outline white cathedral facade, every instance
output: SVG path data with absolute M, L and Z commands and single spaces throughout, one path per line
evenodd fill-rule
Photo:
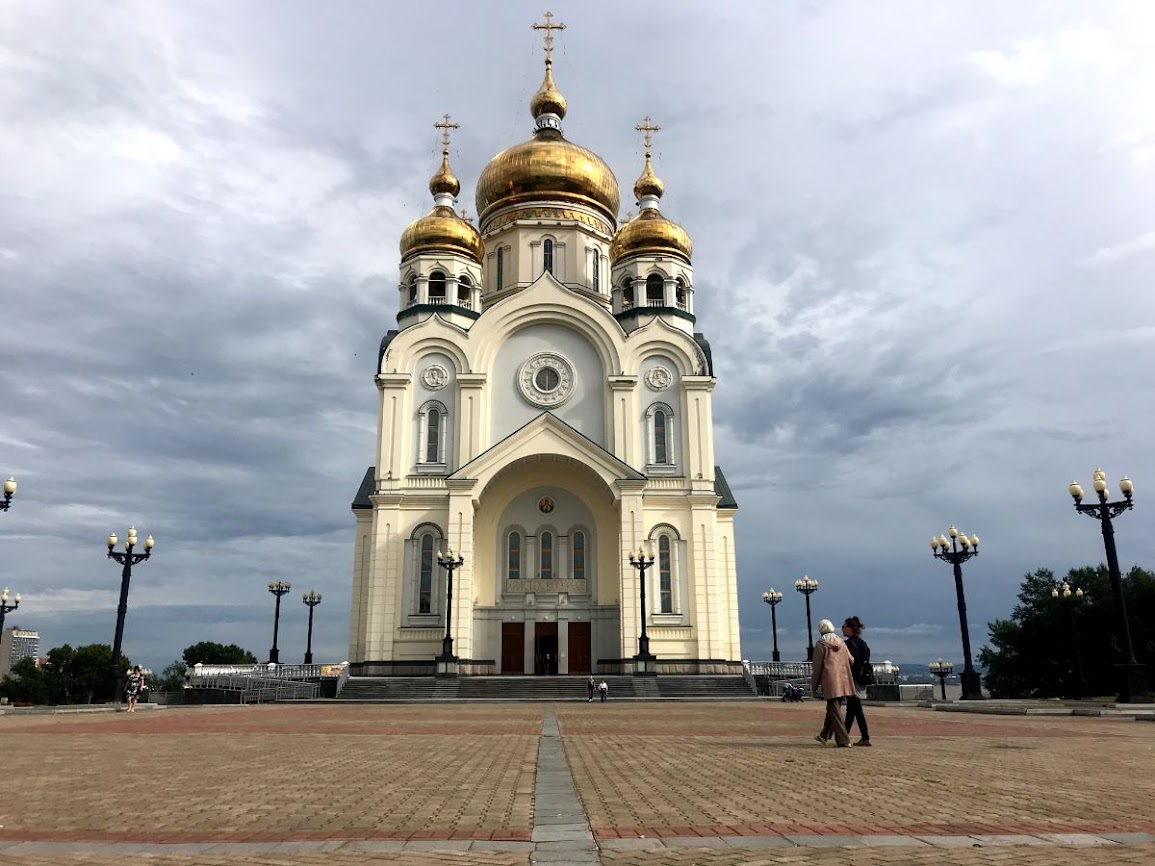
M 633 188 L 640 213 L 619 226 L 619 186 L 602 158 L 562 137 L 566 101 L 554 84 L 547 27 L 545 80 L 531 101 L 534 135 L 492 158 L 476 185 L 477 228 L 454 209 L 460 185 L 450 168 L 446 117 L 442 165 L 430 182 L 435 207 L 406 228 L 400 243 L 400 312 L 382 342 L 378 363 L 379 423 L 376 456 L 352 504 L 356 523 L 349 658 L 352 675 L 662 673 L 731 673 L 740 668 L 733 497 L 714 459 L 711 348 L 694 329 L 694 284 L 689 235 L 658 211 L 664 184 L 652 172 L 648 118 L 644 170 Z M 650 566 L 640 571 L 630 560 L 641 550 Z M 452 572 L 440 565 L 450 550 L 457 566 Z M 453 663 L 442 651 L 451 638 Z

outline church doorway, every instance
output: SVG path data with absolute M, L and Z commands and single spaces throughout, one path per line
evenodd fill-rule
M 501 673 L 506 675 L 513 674 L 523 674 L 525 670 L 525 627 L 523 622 L 515 622 L 511 623 L 502 623 L 501 646 Z
M 573 674 L 582 674 L 592 672 L 591 634 L 591 624 L 587 622 L 569 622 L 568 627 L 568 648 L 569 658 L 568 673 Z
M 534 648 L 535 652 L 535 675 L 557 675 L 558 641 L 558 628 L 556 622 L 543 623 L 539 622 L 535 624 Z

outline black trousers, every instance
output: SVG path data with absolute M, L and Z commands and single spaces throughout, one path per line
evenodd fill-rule
M 845 724 L 848 733 L 857 720 L 862 740 L 869 740 L 869 735 L 868 728 L 862 705 L 861 699 L 856 695 L 847 696 L 847 702 Z

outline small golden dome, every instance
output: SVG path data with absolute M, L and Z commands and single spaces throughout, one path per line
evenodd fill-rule
M 620 204 L 619 185 L 609 166 L 596 153 L 565 140 L 560 131 L 540 128 L 530 140 L 506 149 L 495 156 L 481 173 L 477 184 L 476 205 L 480 221 L 483 225 L 488 216 L 501 206 L 542 200 L 570 202 L 592 207 L 604 215 L 611 226 L 615 224 Z
M 434 197 L 445 192 L 456 198 L 460 190 L 460 182 L 450 169 L 448 151 L 443 151 L 442 165 L 439 170 L 430 180 L 429 188 Z
M 438 205 L 428 214 L 410 223 L 401 235 L 400 252 L 402 261 L 418 253 L 439 252 L 463 255 L 478 263 L 482 261 L 483 251 L 482 241 L 477 229 L 458 215 L 451 207 Z
M 542 85 L 532 99 L 530 104 L 531 116 L 536 118 L 543 114 L 554 114 L 563 119 L 567 109 L 567 103 L 564 97 L 556 87 L 552 74 L 552 62 L 547 59 L 544 79 Z
M 681 226 L 667 219 L 655 208 L 646 208 L 634 219 L 622 226 L 614 236 L 610 251 L 611 262 L 615 263 L 626 257 L 634 255 L 673 255 L 690 264 L 692 253 L 692 244 L 688 234 Z
M 640 201 L 648 195 L 659 199 L 664 193 L 664 184 L 652 170 L 650 155 L 647 151 L 643 173 L 636 181 L 633 189 L 637 200 Z

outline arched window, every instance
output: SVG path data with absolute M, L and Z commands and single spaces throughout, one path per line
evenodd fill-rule
M 671 546 L 671 540 L 669 535 L 663 534 L 658 538 L 658 550 L 657 565 L 658 569 L 659 609 L 660 613 L 673 613 L 673 576 Z
M 657 409 L 653 415 L 654 453 L 654 462 L 658 464 L 667 464 L 669 459 L 668 419 L 665 410 Z
M 429 278 L 429 303 L 434 304 L 444 304 L 446 301 L 446 279 L 445 274 L 439 271 L 434 271 Z
M 441 412 L 436 408 L 431 408 L 428 412 L 426 418 L 426 463 L 439 463 L 439 452 L 441 420 Z
M 586 534 L 582 531 L 577 531 L 572 534 L 572 564 L 571 575 L 572 579 L 582 580 L 586 579 Z
M 686 299 L 686 286 L 684 280 L 680 277 L 676 280 L 675 289 L 675 298 L 677 307 L 684 310 L 687 308 Z
M 458 278 L 457 299 L 457 305 L 468 308 L 471 307 L 471 296 L 472 284 L 468 276 L 463 275 Z
M 408 285 L 408 305 L 413 305 L 417 303 L 418 295 L 418 281 L 416 275 L 410 277 Z
M 539 537 L 540 549 L 540 571 L 539 575 L 540 579 L 552 579 L 554 575 L 553 560 L 553 534 L 549 531 L 542 531 Z
M 648 306 L 665 306 L 664 293 L 664 280 L 662 276 L 658 274 L 650 274 L 646 280 L 646 300 Z
M 438 401 L 432 400 L 421 406 L 418 413 L 416 434 L 418 443 L 417 452 L 418 471 L 431 472 L 444 471 L 448 457 L 447 452 L 448 430 L 450 418 L 446 406 Z
M 592 288 L 595 293 L 600 291 L 600 258 L 597 250 L 595 249 L 593 253 L 592 274 Z
M 626 277 L 622 283 L 622 309 L 631 309 L 634 305 L 634 294 L 633 281 L 630 277 Z
M 420 537 L 417 606 L 417 613 L 422 614 L 432 613 L 432 604 L 433 580 L 435 564 L 435 539 L 433 533 L 426 533 Z
M 499 247 L 496 253 L 496 264 L 495 289 L 501 289 L 504 284 L 504 248 Z
M 548 238 L 543 241 L 542 247 L 543 251 L 543 266 L 545 271 L 553 274 L 554 270 L 554 244 L 553 240 Z
M 521 578 L 522 537 L 520 531 L 514 530 L 508 534 L 507 541 L 507 560 L 506 575 L 508 580 L 516 580 Z

